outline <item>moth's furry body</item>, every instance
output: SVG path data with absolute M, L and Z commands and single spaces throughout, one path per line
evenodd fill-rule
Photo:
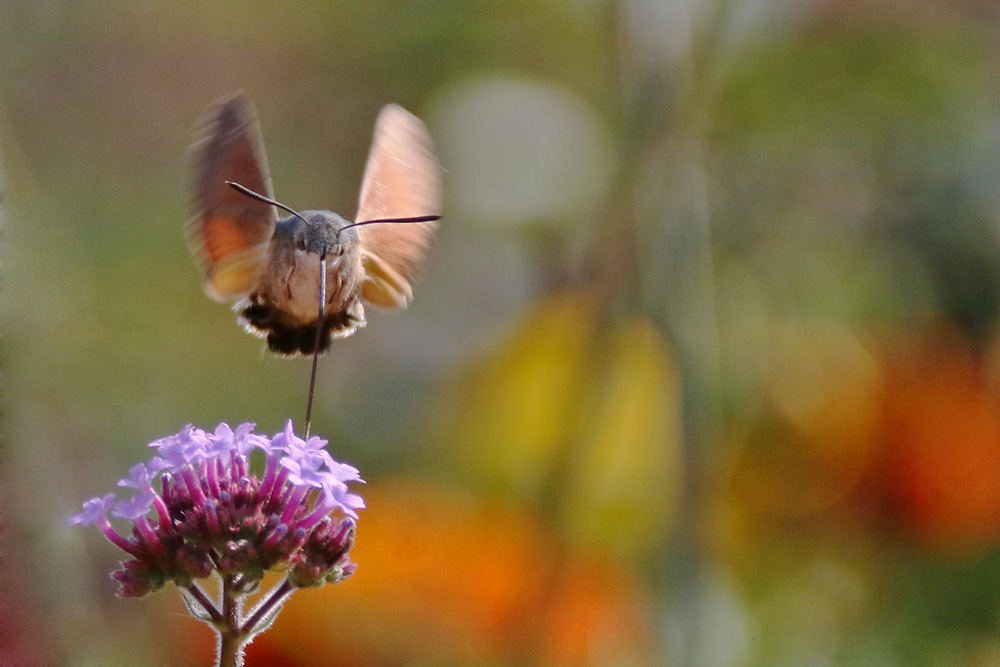
M 269 261 L 263 272 L 257 289 L 234 306 L 248 331 L 267 338 L 269 349 L 280 354 L 323 352 L 328 348 L 331 338 L 346 337 L 365 324 L 365 309 L 359 296 L 365 276 L 358 245 L 357 229 L 339 230 L 350 223 L 330 211 L 304 211 L 300 214 L 309 224 L 294 216 L 280 220 L 275 227 Z M 318 350 L 316 350 L 316 329 L 319 310 L 320 258 L 326 252 L 326 301 Z

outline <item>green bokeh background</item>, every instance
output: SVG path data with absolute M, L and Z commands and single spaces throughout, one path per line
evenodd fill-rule
M 294 208 L 328 208 L 351 217 L 375 116 L 383 104 L 396 101 L 427 120 L 445 169 L 445 218 L 409 311 L 372 314 L 367 328 L 337 345 L 321 362 L 314 431 L 330 439 L 334 457 L 357 464 L 370 484 L 373 542 L 379 516 L 410 519 L 408 501 L 388 502 L 397 489 L 432 489 L 412 514 L 414 544 L 381 543 L 380 560 L 363 558 L 366 514 L 359 527 L 359 581 L 292 597 L 318 625 L 274 626 L 274 637 L 329 636 L 330 648 L 294 652 L 277 639 L 258 664 L 986 665 L 1000 663 L 1000 399 L 996 326 L 1000 297 L 1000 13 L 990 1 L 594 0 L 209 2 L 0 0 L 0 175 L 3 181 L 3 438 L 0 453 L 0 662 L 7 664 L 205 664 L 204 629 L 182 618 L 172 589 L 143 600 L 117 601 L 108 574 L 119 557 L 97 532 L 64 527 L 84 499 L 108 492 L 153 440 L 189 424 L 250 421 L 269 433 L 304 415 L 308 362 L 272 358 L 234 324 L 233 313 L 204 297 L 181 235 L 189 215 L 187 150 L 196 119 L 213 99 L 244 88 L 258 105 L 277 197 Z M 600 558 L 589 606 L 555 597 L 539 623 L 527 601 L 511 606 L 531 629 L 505 627 L 486 603 L 495 552 L 469 553 L 483 537 L 529 547 L 552 576 L 530 584 L 539 600 L 582 560 Z M 437 541 L 434 584 L 408 613 L 378 581 L 397 581 L 423 540 Z M 468 576 L 459 611 L 441 604 L 450 574 Z M 593 631 L 611 618 L 639 619 L 634 634 Z M 488 630 L 474 636 L 450 619 L 480 613 Z M 482 534 L 465 523 L 472 508 L 487 519 Z M 501 533 L 527 521 L 534 537 Z M 447 524 L 456 548 L 427 526 Z

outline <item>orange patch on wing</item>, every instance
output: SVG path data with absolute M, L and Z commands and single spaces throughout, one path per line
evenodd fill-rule
M 228 218 L 212 218 L 202 223 L 202 232 L 205 248 L 211 263 L 215 264 L 245 250 L 249 247 L 249 240 L 238 222 Z

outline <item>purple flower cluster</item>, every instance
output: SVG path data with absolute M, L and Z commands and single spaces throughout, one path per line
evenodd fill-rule
M 356 566 L 349 558 L 358 510 L 364 508 L 363 498 L 348 491 L 348 482 L 362 482 L 357 468 L 335 461 L 324 448 L 328 442 L 315 436 L 305 440 L 295 436 L 290 419 L 283 430 L 270 438 L 253 433 L 254 423 L 243 423 L 234 430 L 223 422 L 212 434 L 188 425 L 176 434 L 149 444 L 157 451 L 148 463 L 135 465 L 118 485 L 133 490 L 133 497 L 116 502 L 115 493 L 92 499 L 83 504 L 83 511 L 70 519 L 70 524 L 96 524 L 110 541 L 132 556 L 111 576 L 119 582 L 121 597 L 138 597 L 157 590 L 170 580 L 183 589 L 214 572 L 231 581 L 238 581 L 242 590 L 253 590 L 268 569 L 287 571 L 289 585 L 298 588 L 339 581 L 353 573 Z M 250 472 L 249 457 L 254 448 L 264 452 L 265 464 L 262 479 Z M 108 513 L 133 523 L 128 537 L 115 530 L 108 517 Z M 153 485 L 159 479 L 160 491 Z

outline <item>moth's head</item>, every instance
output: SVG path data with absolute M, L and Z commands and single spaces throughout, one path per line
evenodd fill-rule
M 325 251 L 337 251 L 355 246 L 358 242 L 358 234 L 355 226 L 345 229 L 350 223 L 339 215 L 329 211 L 315 210 L 307 210 L 283 219 L 282 223 L 289 224 L 294 231 L 292 235 L 296 248 L 317 254 L 321 254 Z

